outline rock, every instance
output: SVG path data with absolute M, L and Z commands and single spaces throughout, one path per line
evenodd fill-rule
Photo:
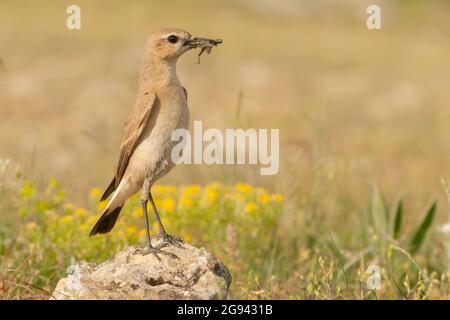
M 164 247 L 164 251 L 174 254 L 180 258 L 178 259 L 159 253 L 160 261 L 152 254 L 143 255 L 138 251 L 138 247 L 129 247 L 118 253 L 110 259 L 98 265 L 84 262 L 80 262 L 71 266 L 67 277 L 59 280 L 51 299 L 63 300 L 80 299 L 211 299 L 225 299 L 231 282 L 231 276 L 227 268 L 222 263 L 203 248 L 197 248 L 184 242 L 181 248 L 174 246 Z

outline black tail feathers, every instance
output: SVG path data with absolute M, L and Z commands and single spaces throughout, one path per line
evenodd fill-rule
M 89 235 L 90 236 L 92 236 L 98 234 L 104 234 L 110 232 L 114 226 L 117 220 L 119 215 L 122 208 L 122 206 L 119 207 L 110 212 L 107 211 L 103 213 L 91 231 Z

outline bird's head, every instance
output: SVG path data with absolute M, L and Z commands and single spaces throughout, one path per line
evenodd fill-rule
M 175 60 L 188 50 L 196 48 L 211 47 L 221 43 L 221 40 L 215 40 L 203 38 L 192 37 L 189 32 L 175 28 L 166 28 L 155 32 L 151 37 L 148 46 L 148 50 L 154 55 L 165 60 Z

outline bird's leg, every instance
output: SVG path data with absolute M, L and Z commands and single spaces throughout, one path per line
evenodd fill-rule
M 140 253 L 144 255 L 151 253 L 160 261 L 162 260 L 158 255 L 158 253 L 164 254 L 169 256 L 173 258 L 178 258 L 177 256 L 171 253 L 161 250 L 158 248 L 153 247 L 151 243 L 150 230 L 147 207 L 149 190 L 149 183 L 148 179 L 145 180 L 141 199 L 141 204 L 144 215 L 146 232 L 147 244 L 148 245 L 143 248 L 136 250 Z
M 147 205 L 148 201 L 146 198 L 145 200 L 141 200 L 141 205 L 144 215 L 145 226 L 146 232 L 147 245 L 150 249 L 152 247 L 150 233 L 150 228 L 148 218 Z
M 181 243 L 185 242 L 181 238 L 174 236 L 169 235 L 165 230 L 162 223 L 157 210 L 154 200 L 152 196 L 151 191 L 148 192 L 148 197 L 152 206 L 154 212 L 158 223 L 160 228 L 160 233 L 158 236 L 163 238 L 163 242 L 157 247 L 161 248 L 169 244 L 174 245 L 178 247 L 182 247 Z

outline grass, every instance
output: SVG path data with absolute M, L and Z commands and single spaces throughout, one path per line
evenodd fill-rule
M 161 185 L 154 188 L 155 201 L 161 212 L 163 223 L 170 232 L 195 245 L 207 247 L 229 267 L 234 279 L 231 291 L 231 298 L 269 299 L 274 298 L 313 299 L 384 299 L 391 298 L 412 299 L 449 298 L 449 274 L 444 266 L 433 260 L 433 251 L 420 250 L 428 235 L 436 210 L 436 202 L 427 209 L 423 220 L 411 233 L 402 229 L 403 201 L 399 201 L 392 212 L 379 191 L 374 190 L 367 213 L 360 217 L 364 227 L 356 244 L 365 246 L 360 250 L 357 246 L 342 248 L 339 239 L 341 235 L 331 232 L 321 237 L 309 233 L 307 242 L 300 235 L 309 229 L 299 225 L 297 235 L 287 236 L 279 225 L 286 207 L 283 196 L 277 193 L 271 194 L 263 188 L 241 183 L 231 186 L 214 183 L 205 186 L 193 185 L 181 186 Z M 77 206 L 70 201 L 56 179 L 51 179 L 43 189 L 38 189 L 31 181 L 18 178 L 22 184 L 16 191 L 19 220 L 17 230 L 7 229 L 0 232 L 0 293 L 4 299 L 41 299 L 48 298 L 57 281 L 66 274 L 69 266 L 74 261 L 102 262 L 124 247 L 146 242 L 139 199 L 136 195 L 128 202 L 114 231 L 108 235 L 89 238 L 88 234 L 105 202 L 98 203 L 102 189 L 95 188 L 90 191 L 91 204 L 86 208 Z M 371 265 L 376 265 L 380 273 L 380 285 L 376 289 L 370 288 Z M 153 235 L 159 231 L 155 222 L 152 226 Z
M 71 2 L 1 1 L 0 6 L 0 42 L 9 44 L 0 49 L 0 222 L 0 296 L 5 299 L 45 298 L 73 258 L 100 261 L 127 244 L 142 241 L 137 235 L 133 239 L 119 234 L 135 226 L 140 233 L 141 223 L 133 214 L 136 202 L 131 201 L 121 220 L 123 224 L 110 237 L 87 239 L 89 222 L 84 230 L 75 213 L 86 212 L 86 220 L 101 211 L 89 193 L 93 186 L 105 187 L 113 171 L 123 124 L 133 106 L 136 90 L 138 58 L 150 31 L 161 26 L 179 26 L 197 35 L 224 39 L 224 44 L 196 65 L 196 53 L 190 52 L 179 61 L 178 74 L 188 91 L 192 120 L 202 120 L 205 128 L 280 128 L 280 171 L 276 176 L 261 177 L 256 166 L 179 166 L 160 182 L 160 186 L 177 186 L 173 212 L 164 214 L 170 221 L 169 230 L 209 249 L 229 265 L 235 278 L 231 294 L 236 298 L 363 299 L 448 299 L 449 250 L 447 200 L 440 179 L 450 180 L 448 84 L 450 12 L 448 1 L 391 1 L 382 3 L 382 31 L 368 31 L 365 26 L 366 2 L 357 0 L 335 3 L 286 0 L 274 9 L 268 2 L 208 1 L 171 1 L 171 5 L 155 1 L 134 0 L 129 3 L 111 0 L 106 11 L 101 2 L 81 0 L 82 31 L 69 31 L 65 28 L 66 8 Z M 189 185 L 201 185 L 201 194 L 216 182 L 220 185 L 217 207 L 202 207 L 194 201 L 195 211 L 180 207 L 181 190 Z M 369 265 L 380 266 L 382 288 L 373 291 L 367 288 Z M 254 189 L 242 205 L 229 199 L 241 181 Z M 264 188 L 267 194 L 282 194 L 283 202 L 262 205 L 257 198 L 257 188 Z M 220 224 L 203 225 L 213 213 Z M 53 211 L 55 220 L 47 220 L 44 212 Z M 250 226 L 257 222 L 263 225 L 256 231 Z

